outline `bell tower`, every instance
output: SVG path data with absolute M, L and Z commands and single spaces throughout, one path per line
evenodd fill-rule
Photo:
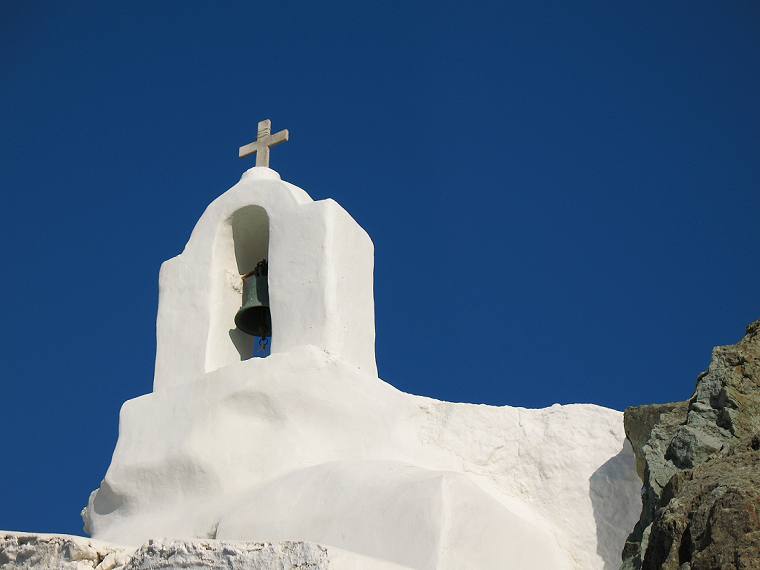
M 373 245 L 368 235 L 339 204 L 330 199 L 314 201 L 305 191 L 281 179 L 280 175 L 268 167 L 270 146 L 289 140 L 288 130 L 271 135 L 271 122 L 261 121 L 256 141 L 239 149 L 240 157 L 256 152 L 258 164 L 244 173 L 240 181 L 210 204 L 197 223 L 182 254 L 163 263 L 159 279 L 159 303 L 157 323 L 157 348 L 154 391 L 169 389 L 228 366 L 248 366 L 255 351 L 264 345 L 273 358 L 286 357 L 289 352 L 312 345 L 370 375 L 377 376 L 374 347 Z M 256 366 L 266 366 L 266 358 Z

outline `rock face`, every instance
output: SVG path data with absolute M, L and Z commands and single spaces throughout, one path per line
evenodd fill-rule
M 379 563 L 332 548 L 301 541 L 285 541 L 277 543 L 206 540 L 152 540 L 137 549 L 74 536 L 0 532 L 0 570 L 158 570 L 179 568 L 187 570 L 333 570 L 367 569 L 372 570 L 404 570 L 401 566 Z
M 747 327 L 746 336 L 736 345 L 715 348 L 708 370 L 698 377 L 695 393 L 688 402 L 634 407 L 626 410 L 624 422 L 626 434 L 636 453 L 638 472 L 644 482 L 641 517 L 627 541 L 623 553 L 623 570 L 654 569 L 692 570 L 713 569 L 760 569 L 760 320 Z

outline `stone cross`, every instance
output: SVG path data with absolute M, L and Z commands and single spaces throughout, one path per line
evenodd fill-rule
M 256 167 L 268 167 L 269 163 L 270 147 L 288 141 L 289 133 L 287 129 L 281 131 L 273 135 L 271 133 L 271 120 L 267 119 L 258 123 L 258 127 L 257 140 L 239 148 L 239 157 L 242 158 L 254 153 L 256 153 Z

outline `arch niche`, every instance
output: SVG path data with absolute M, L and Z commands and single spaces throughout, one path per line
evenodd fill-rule
M 263 206 L 249 205 L 237 210 L 221 224 L 215 237 L 211 271 L 211 285 L 210 323 L 206 354 L 206 373 L 236 362 L 253 358 L 254 337 L 245 333 L 237 328 L 234 322 L 234 316 L 240 307 L 242 299 L 242 281 L 241 276 L 253 270 L 261 259 L 269 259 L 269 217 Z

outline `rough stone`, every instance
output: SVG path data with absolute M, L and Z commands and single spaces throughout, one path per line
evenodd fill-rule
M 688 402 L 635 407 L 626 410 L 624 421 L 627 436 L 637 457 L 637 470 L 644 483 L 642 491 L 642 514 L 624 547 L 622 570 L 654 570 L 760 569 L 760 415 L 760 320 L 747 327 L 746 336 L 737 344 L 715 348 L 708 370 L 699 376 L 694 394 Z
M 288 570 L 292 569 L 307 570 L 326 570 L 331 567 L 326 548 L 311 543 L 286 541 L 279 543 L 240 542 L 205 540 L 194 541 L 151 541 L 137 550 L 123 570 L 156 570 L 177 568 L 197 570 L 215 569 L 236 570 Z
M 214 540 L 210 539 L 180 540 L 163 539 L 149 541 L 137 549 L 76 536 L 18 533 L 0 531 L 0 570 L 165 570 L 169 569 L 200 570 L 346 570 L 361 568 L 367 570 L 404 570 L 402 566 L 377 561 L 335 548 L 302 541 L 263 542 Z
M 0 531 L 0 570 L 52 569 L 63 570 L 120 570 L 126 563 L 131 549 L 110 544 L 105 542 L 67 535 L 30 534 Z

